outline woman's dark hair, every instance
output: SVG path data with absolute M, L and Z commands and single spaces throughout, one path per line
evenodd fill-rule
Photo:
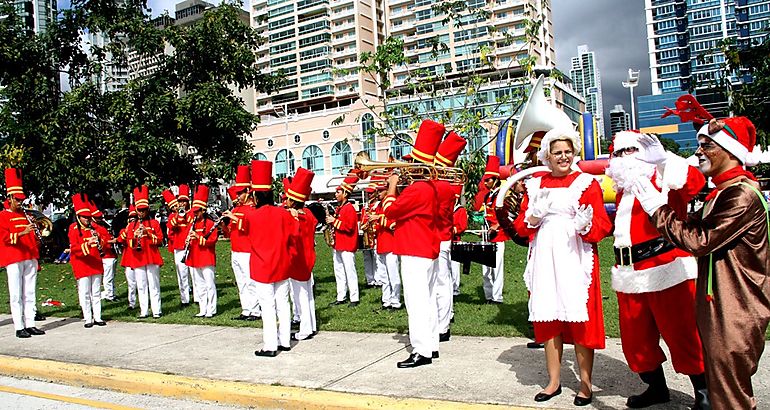
M 260 207 L 264 205 L 274 205 L 274 200 L 272 191 L 254 191 L 254 196 L 256 203 L 256 208 Z

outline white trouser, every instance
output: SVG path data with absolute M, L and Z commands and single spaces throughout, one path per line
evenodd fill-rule
M 442 241 L 440 244 L 440 252 L 437 260 L 438 268 L 436 275 L 436 283 L 434 289 L 437 305 L 437 328 L 439 333 L 444 333 L 449 330 L 453 309 L 453 284 L 451 274 L 451 259 L 450 255 L 451 241 Z
M 161 305 L 159 278 L 159 265 L 152 264 L 139 267 L 134 269 L 137 285 L 138 296 L 140 307 L 140 315 L 144 316 L 148 315 L 148 299 L 154 317 L 162 315 Z
M 460 277 L 462 269 L 462 266 L 460 262 L 452 261 L 451 264 L 451 274 L 453 286 L 453 295 L 457 297 L 460 293 L 459 289 L 460 287 Z M 450 260 L 451 258 L 451 251 L 450 253 Z
M 37 260 L 29 259 L 6 266 L 8 282 L 10 306 L 15 330 L 21 330 L 25 328 L 35 327 L 36 299 Z
M 101 297 L 102 275 L 92 275 L 78 279 L 77 281 L 79 300 L 80 305 L 83 313 L 83 317 L 86 323 L 101 322 Z
M 125 273 L 128 289 L 128 302 L 130 308 L 135 308 L 136 304 L 137 285 L 135 272 L 133 268 L 127 267 L 125 269 Z
M 497 302 L 503 302 L 504 270 L 504 260 L 505 242 L 496 242 L 497 247 L 496 254 L 496 268 L 491 268 L 486 266 L 482 266 L 483 289 L 487 300 L 491 300 Z
M 372 285 L 377 284 L 376 271 L 376 259 L 374 250 L 370 249 L 362 250 L 364 269 L 365 277 L 367 285 Z
M 292 279 L 290 281 L 292 292 L 292 297 L 295 307 L 295 314 L 298 314 L 300 322 L 299 332 L 297 334 L 297 339 L 304 339 L 315 331 L 315 312 L 314 299 L 311 285 L 312 277 L 309 281 L 299 281 Z
M 350 295 L 350 302 L 359 302 L 359 296 L 358 281 L 355 263 L 355 256 L 353 252 L 341 251 L 333 250 L 333 262 L 337 292 L 336 301 L 344 301 L 349 289 Z
M 404 299 L 408 315 L 409 336 L 413 351 L 425 357 L 430 358 L 433 351 L 438 351 L 439 344 L 438 333 L 436 329 L 437 321 L 435 296 L 433 289 L 435 282 L 435 260 L 420 257 L 408 256 L 401 256 L 401 264 Z
M 250 276 L 250 253 L 246 252 L 231 252 L 231 264 L 235 277 L 238 288 L 240 302 L 242 309 L 241 314 L 245 316 L 256 316 L 260 315 L 260 311 L 256 296 L 254 287 L 255 283 Z
M 382 306 L 387 307 L 401 308 L 401 280 L 399 274 L 399 256 L 392 253 L 384 253 L 382 254 L 377 254 L 378 266 L 378 270 L 383 272 L 379 275 L 383 277 L 382 294 Z
M 301 307 L 298 299 L 297 299 L 299 291 L 297 281 L 289 278 L 289 296 L 290 302 L 292 309 L 292 322 L 301 322 Z
M 114 299 L 114 279 L 116 263 L 116 258 L 106 258 L 102 259 L 103 269 L 103 279 L 102 281 L 104 289 L 103 293 L 101 295 L 102 298 L 107 299 Z
M 190 270 L 193 275 L 193 280 L 198 283 L 198 294 L 199 314 L 207 317 L 211 317 L 217 313 L 217 292 L 215 280 L 215 272 L 213 264 L 208 266 L 200 267 L 191 267 Z
M 189 268 L 182 260 L 186 251 L 182 250 L 173 250 L 174 258 L 180 294 L 181 303 L 190 303 L 190 291 Z M 193 292 L 195 292 L 195 281 L 193 277 Z M 195 299 L 194 299 L 197 303 L 197 295 L 194 295 Z
M 263 283 L 257 282 L 255 287 L 258 300 L 262 310 L 263 332 L 263 346 L 262 350 L 269 351 L 276 351 L 279 344 L 285 347 L 290 347 L 290 310 L 288 297 L 289 289 L 288 279 L 274 283 Z

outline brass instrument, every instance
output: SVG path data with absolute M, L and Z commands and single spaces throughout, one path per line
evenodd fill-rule
M 467 181 L 467 176 L 461 168 L 453 167 L 436 167 L 437 179 L 440 180 L 447 181 L 453 184 L 461 185 L 465 185 Z
M 362 235 L 363 249 L 373 249 L 375 245 L 376 233 L 375 226 L 375 222 L 379 217 L 373 212 L 367 212 L 367 221 L 361 225 Z
M 333 224 L 326 224 L 324 231 L 324 239 L 329 247 L 333 248 L 335 244 L 335 237 Z M 328 209 L 328 206 L 324 206 L 325 210 L 325 214 L 327 218 L 331 216 Z
M 498 192 L 494 205 L 494 210 L 501 228 L 517 243 L 516 238 L 519 238 L 513 226 L 514 221 L 519 213 L 523 194 L 517 194 L 513 188 L 517 181 L 523 180 L 539 172 L 547 172 L 550 170 L 545 166 L 535 166 L 516 173 L 503 182 Z
M 134 249 L 138 252 L 142 252 L 141 239 L 144 236 L 145 228 L 142 220 L 138 219 L 135 221 L 134 225 L 135 227 L 137 222 L 139 223 L 140 235 L 135 235 L 136 244 L 134 245 Z
M 33 225 L 33 231 L 37 240 L 42 246 L 44 238 L 50 235 L 53 229 L 53 222 L 41 212 L 37 210 L 26 208 L 21 208 L 28 222 Z
M 418 181 L 436 180 L 439 176 L 439 172 L 435 166 L 418 163 L 412 163 L 400 161 L 388 162 L 382 162 L 372 161 L 367 152 L 361 151 L 356 156 L 354 160 L 354 169 L 368 173 L 369 177 L 377 175 L 386 177 L 399 170 L 399 186 L 406 186 Z M 330 178 L 327 182 L 327 188 L 338 187 L 347 175 L 340 175 Z M 362 179 L 355 184 L 357 185 L 367 185 L 372 181 Z M 450 169 L 462 171 L 456 168 L 445 168 Z

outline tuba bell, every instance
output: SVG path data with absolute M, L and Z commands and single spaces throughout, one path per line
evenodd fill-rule
M 530 95 L 520 114 L 514 135 L 514 145 L 517 150 L 522 147 L 527 137 L 536 132 L 541 131 L 547 131 L 557 128 L 575 129 L 573 123 L 566 113 L 549 103 L 543 90 L 545 76 L 541 75 L 531 90 Z

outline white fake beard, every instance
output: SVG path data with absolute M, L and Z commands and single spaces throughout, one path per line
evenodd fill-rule
M 617 190 L 621 189 L 625 190 L 631 187 L 634 181 L 640 178 L 650 179 L 655 171 L 655 165 L 647 163 L 637 159 L 635 154 L 631 156 L 627 155 L 626 156 L 610 159 L 608 168 L 605 173 L 614 181 Z

